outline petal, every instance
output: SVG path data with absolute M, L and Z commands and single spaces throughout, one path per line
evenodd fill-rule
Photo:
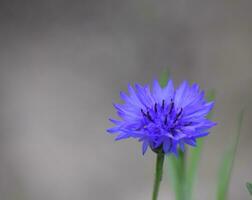
M 174 90 L 173 81 L 171 80 L 169 80 L 167 86 L 163 89 L 162 93 L 163 91 L 163 99 L 167 100 L 171 100 L 174 96 Z
M 144 140 L 142 144 L 142 154 L 144 155 L 148 148 L 148 144 L 149 145 L 147 140 Z
M 173 140 L 172 139 L 172 144 L 171 151 L 177 158 L 178 155 L 177 146 L 177 142 Z
M 187 110 L 186 115 L 184 118 L 185 119 L 196 118 L 200 117 L 204 117 L 210 112 L 214 105 L 214 102 L 209 102 L 202 106 L 199 106 L 199 108 L 194 110 L 190 109 L 192 110 L 188 112 Z
M 123 122 L 110 118 L 109 117 L 109 121 L 110 121 L 115 124 L 118 125 L 122 124 Z
M 161 88 L 157 80 L 154 80 L 153 85 L 153 87 L 152 91 L 153 97 L 157 103 L 162 104 L 163 99 L 164 100 L 170 102 L 171 98 L 172 100 L 174 96 L 174 88 L 172 80 L 169 80 L 165 88 Z
M 185 150 L 185 146 L 183 142 L 179 142 L 180 149 L 184 152 Z
M 197 138 L 204 137 L 210 134 L 208 133 L 210 132 L 205 132 L 201 133 L 196 133 L 192 135 Z
M 191 138 L 186 138 L 188 139 L 184 139 L 184 142 L 189 145 L 196 147 L 197 146 L 196 141 L 195 139 Z
M 117 126 L 107 129 L 107 132 L 112 134 L 117 132 L 121 129 Z
M 135 85 L 137 92 L 137 96 L 142 104 L 145 106 L 150 108 L 151 107 L 155 104 L 155 102 L 151 94 L 150 89 L 149 87 L 144 87 L 139 84 L 135 84 Z
M 120 133 L 115 139 L 116 141 L 129 138 L 130 136 L 130 134 L 128 133 Z
M 163 150 L 165 154 L 169 153 L 171 149 L 171 146 L 172 144 L 170 139 L 166 139 L 165 141 L 164 139 L 163 146 Z
M 144 108 L 144 106 L 139 99 L 135 91 L 129 83 L 128 86 L 128 90 L 130 95 L 130 99 L 129 101 L 130 103 L 135 105 L 141 108 Z
M 184 81 L 179 87 L 176 91 L 175 93 L 175 97 L 174 99 L 175 107 L 178 108 L 176 109 L 181 108 L 184 98 L 185 95 L 187 91 L 188 87 L 188 82 L 186 81 Z
M 162 100 L 163 100 L 162 97 L 162 88 L 160 86 L 158 81 L 156 80 L 154 80 L 153 83 L 152 93 L 155 100 L 157 102 L 161 104 Z

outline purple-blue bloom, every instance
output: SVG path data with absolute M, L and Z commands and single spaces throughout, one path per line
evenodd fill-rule
M 110 134 L 119 133 L 115 140 L 119 140 L 129 138 L 135 138 L 142 142 L 142 152 L 145 153 L 149 146 L 152 150 L 162 149 L 165 154 L 174 153 L 176 156 L 179 148 L 184 152 L 185 144 L 196 146 L 196 138 L 203 137 L 209 134 L 208 129 L 215 125 L 217 123 L 212 122 L 206 118 L 207 115 L 213 107 L 214 102 L 207 102 L 204 98 L 204 91 L 201 91 L 198 84 L 193 84 L 191 87 L 185 80 L 175 91 L 172 80 L 169 80 L 167 85 L 162 89 L 157 80 L 154 80 L 152 90 L 148 85 L 144 86 L 135 83 L 135 89 L 128 85 L 129 96 L 123 92 L 119 93 L 125 103 L 121 105 L 115 103 L 114 105 L 121 120 L 110 119 L 111 122 L 115 124 L 115 126 L 107 130 Z

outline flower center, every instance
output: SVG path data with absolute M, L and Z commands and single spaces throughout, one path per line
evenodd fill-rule
M 173 98 L 169 103 L 166 103 L 165 99 L 164 101 L 163 99 L 161 104 L 160 104 L 156 102 L 152 108 L 147 108 L 145 112 L 142 108 L 141 111 L 141 112 L 145 121 L 145 123 L 144 127 L 147 127 L 149 124 L 153 129 L 153 126 L 160 129 L 161 128 L 173 132 L 174 129 L 178 123 L 179 120 L 182 116 L 183 112 L 183 108 L 182 108 L 175 110 Z

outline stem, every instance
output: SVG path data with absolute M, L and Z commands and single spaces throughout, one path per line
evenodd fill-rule
M 187 191 L 186 188 L 187 190 L 186 185 L 186 157 L 185 153 L 187 152 L 184 152 L 180 151 L 181 161 L 181 186 L 182 188 L 180 200 L 186 200 L 186 196 L 188 195 L 186 195 Z
M 152 200 L 157 200 L 158 196 L 159 188 L 162 178 L 163 170 L 164 157 L 164 153 L 161 151 L 160 151 L 158 152 L 157 153 L 156 166 L 155 173 L 154 188 L 153 186 Z

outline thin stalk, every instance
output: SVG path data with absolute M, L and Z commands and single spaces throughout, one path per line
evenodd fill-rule
M 180 151 L 179 154 L 180 152 L 181 170 L 180 172 L 181 174 L 180 180 L 181 184 L 180 182 L 181 186 L 181 191 L 180 195 L 181 195 L 179 200 L 186 200 L 187 187 L 186 184 L 186 154 L 184 150 L 184 152 Z
M 153 186 L 152 200 L 157 200 L 159 191 L 159 187 L 162 179 L 163 170 L 164 156 L 165 156 L 163 152 L 159 151 L 161 152 L 157 152 L 156 167 L 155 172 L 154 187 Z

